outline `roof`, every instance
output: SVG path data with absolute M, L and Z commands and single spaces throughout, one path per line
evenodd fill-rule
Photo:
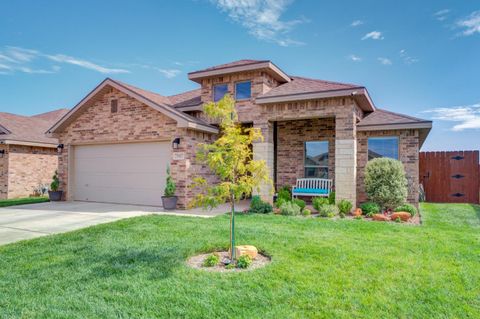
M 55 147 L 59 141 L 55 138 L 47 137 L 44 132 L 55 122 L 68 112 L 67 108 L 53 111 L 32 116 L 25 116 L 8 113 L 0 113 L 0 126 L 6 130 L 5 134 L 0 134 L 0 141 L 4 143 L 13 144 L 25 144 L 29 145 L 42 144 L 50 144 Z
M 185 92 L 175 95 L 169 96 L 168 98 L 172 106 L 176 108 L 182 108 L 196 106 L 200 106 L 202 105 L 201 96 L 201 88 Z
M 106 78 L 71 110 L 55 124 L 48 129 L 48 133 L 59 132 L 80 115 L 84 109 L 91 105 L 95 102 L 97 97 L 105 93 L 108 88 L 112 87 L 134 98 L 173 119 L 176 121 L 179 127 L 185 127 L 202 131 L 214 133 L 218 133 L 218 129 L 210 125 L 201 119 L 189 115 L 175 108 L 168 97 L 127 84 L 117 80 Z M 177 97 L 178 101 L 181 99 Z
M 272 62 L 268 60 L 256 60 L 244 59 L 240 60 L 231 62 L 188 73 L 188 76 L 190 80 L 200 83 L 202 79 L 210 77 L 234 73 L 239 72 L 251 71 L 256 70 L 263 70 L 268 73 L 272 76 L 278 81 L 282 83 L 288 82 L 291 80 L 289 76 Z

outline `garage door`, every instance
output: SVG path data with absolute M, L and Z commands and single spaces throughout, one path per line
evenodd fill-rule
M 161 197 L 165 188 L 166 171 L 170 158 L 170 143 L 166 142 L 159 143 L 138 143 L 78 146 L 74 147 L 74 174 L 73 179 L 75 200 L 100 202 L 115 203 L 161 206 Z

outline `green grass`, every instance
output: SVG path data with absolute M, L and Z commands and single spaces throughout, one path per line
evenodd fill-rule
M 5 207 L 19 205 L 29 204 L 47 202 L 49 201 L 48 197 L 29 197 L 27 198 L 20 198 L 12 199 L 0 200 L 0 207 Z
M 221 318 L 480 318 L 480 207 L 471 205 L 422 204 L 423 226 L 353 220 L 333 220 L 265 215 L 242 215 L 237 218 L 238 243 L 255 245 L 272 256 L 272 263 L 264 268 L 250 272 L 221 274 L 189 269 L 184 263 L 188 256 L 227 247 L 228 241 L 228 215 L 210 219 L 164 216 L 145 216 L 97 226 L 70 233 L 40 238 L 0 247 L 0 317 L 45 318 Z

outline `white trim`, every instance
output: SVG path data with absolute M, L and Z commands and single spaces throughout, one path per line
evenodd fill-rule
M 26 141 L 12 140 L 2 140 L 1 142 L 0 140 L 0 144 L 19 145 L 32 146 L 36 147 L 53 148 L 57 148 L 58 144 L 59 143 L 52 143 L 32 142 Z
M 428 121 L 424 122 L 416 123 L 404 123 L 390 124 L 372 125 L 364 126 L 358 125 L 357 127 L 357 131 L 369 131 L 390 130 L 415 129 L 431 129 L 432 127 L 432 122 Z

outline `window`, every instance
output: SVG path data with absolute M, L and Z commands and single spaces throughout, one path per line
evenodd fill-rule
M 217 102 L 223 98 L 228 92 L 228 85 L 226 84 L 219 84 L 214 86 L 214 102 Z
M 398 160 L 399 156 L 399 144 L 398 137 L 376 137 L 372 138 L 368 138 L 368 160 L 380 157 L 386 157 L 396 159 Z
M 118 101 L 116 99 L 112 99 L 114 100 L 111 100 L 111 113 L 117 113 L 118 109 Z
M 239 82 L 235 84 L 235 98 L 236 100 L 240 100 L 249 99 L 251 96 L 251 81 L 246 81 L 244 82 Z
M 328 156 L 329 158 L 328 150 L 329 146 L 327 141 L 311 141 L 305 142 L 304 169 L 306 178 L 328 178 Z

